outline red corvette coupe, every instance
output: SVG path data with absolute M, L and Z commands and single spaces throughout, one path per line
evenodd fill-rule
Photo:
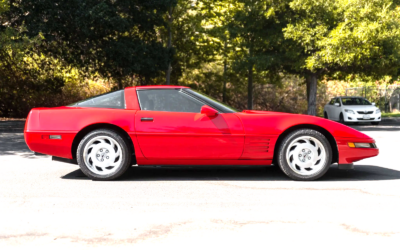
M 111 180 L 119 177 L 132 165 L 144 166 L 149 165 L 268 165 L 277 164 L 288 177 L 297 180 L 315 180 L 324 175 L 333 163 L 338 163 L 339 168 L 349 169 L 353 168 L 353 162 L 378 155 L 379 151 L 373 139 L 366 135 L 344 125 L 328 120 L 312 116 L 271 112 L 247 110 L 240 112 L 207 96 L 186 87 L 178 86 L 148 86 L 144 87 L 132 87 L 91 98 L 68 106 L 53 108 L 38 108 L 32 109 L 27 119 L 24 132 L 26 143 L 32 151 L 43 154 L 52 155 L 54 160 L 80 164 L 80 168 L 89 178 L 99 180 Z

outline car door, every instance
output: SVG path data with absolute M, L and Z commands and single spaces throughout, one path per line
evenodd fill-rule
M 337 98 L 332 98 L 328 104 L 326 104 L 324 108 L 326 113 L 327 113 L 328 117 L 328 119 L 332 119 L 333 116 L 332 111 L 334 103 L 336 99 Z
M 135 129 L 140 148 L 144 156 L 148 159 L 190 159 L 194 160 L 217 159 L 238 159 L 241 155 L 243 151 L 244 141 L 244 135 L 242 123 L 234 113 L 221 113 L 214 117 L 209 117 L 200 113 L 200 109 L 205 104 L 177 89 L 142 89 L 137 91 L 141 109 L 135 116 Z
M 341 104 L 340 98 L 336 98 L 335 102 L 331 109 L 332 109 L 332 120 L 339 121 L 339 117 L 342 109 Z M 335 106 L 338 104 L 339 104 L 339 106 Z

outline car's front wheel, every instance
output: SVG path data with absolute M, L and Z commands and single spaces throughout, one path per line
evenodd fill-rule
M 128 146 L 128 141 L 119 134 L 112 130 L 104 129 L 99 129 L 90 133 L 83 138 L 80 143 L 77 150 L 77 161 L 83 173 L 90 178 L 94 180 L 110 180 L 118 178 L 127 171 L 131 164 L 131 150 Z
M 344 121 L 344 117 L 342 113 L 340 113 L 339 120 L 340 123 L 345 124 L 346 124 L 345 119 Z
M 283 172 L 289 177 L 295 180 L 308 181 L 317 179 L 323 176 L 328 170 L 332 161 L 332 150 L 329 142 L 325 136 L 319 132 L 311 129 L 299 129 L 286 136 L 280 145 L 278 153 L 278 163 Z

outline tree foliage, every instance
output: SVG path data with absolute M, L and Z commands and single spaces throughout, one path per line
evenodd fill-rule
M 55 65 L 61 66 L 57 61 L 51 58 L 45 58 L 34 52 L 36 48 L 41 42 L 40 37 L 29 39 L 22 35 L 19 29 L 14 29 L 8 26 L 10 16 L 5 14 L 9 11 L 9 1 L 0 1 L 0 21 L 1 25 L 0 34 L 0 115 L 12 117 L 26 115 L 31 107 L 39 105 L 45 101 L 47 95 L 58 94 L 65 83 L 63 75 L 64 71 L 59 68 L 53 66 Z
M 164 25 L 163 15 L 171 4 L 176 2 L 172 0 L 149 0 L 145 1 L 133 0 L 121 0 L 117 1 L 109 0 L 88 0 L 84 1 L 76 0 L 25 0 L 16 2 L 12 7 L 13 23 L 17 26 L 24 25 L 27 30 L 23 33 L 29 37 L 43 36 L 42 51 L 47 55 L 63 59 L 67 63 L 76 67 L 83 68 L 91 72 L 97 72 L 106 77 L 112 77 L 121 85 L 122 78 L 136 74 L 144 78 L 145 85 L 149 78 L 159 75 L 162 71 L 166 70 L 171 52 L 163 46 L 163 44 L 157 41 L 156 32 L 156 27 Z
M 316 115 L 315 100 L 317 84 L 317 79 L 327 76 L 333 79 L 340 79 L 350 74 L 357 74 L 361 76 L 371 76 L 377 80 L 388 74 L 397 80 L 400 64 L 400 19 L 398 1 L 389 0 L 294 0 L 287 1 L 294 14 L 289 20 L 287 27 L 283 29 L 285 38 L 293 41 L 296 45 L 299 52 L 292 59 L 292 63 L 289 68 L 296 73 L 306 76 L 309 93 L 309 114 Z
M 296 106 L 296 113 L 303 109 L 304 100 L 308 101 L 308 114 L 316 115 L 326 97 L 321 97 L 328 79 L 332 84 L 347 79 L 363 79 L 370 82 L 389 78 L 393 81 L 398 79 L 400 64 L 400 21 L 399 17 L 400 1 L 396 0 L 170 0 L 83 0 L 0 0 L 0 113 L 7 116 L 25 114 L 30 107 L 41 105 L 49 106 L 61 104 L 65 90 L 76 93 L 85 86 L 78 81 L 86 82 L 99 77 L 116 83 L 117 88 L 131 85 L 160 84 L 170 83 L 190 86 L 222 100 L 240 109 L 265 108 L 286 111 L 288 106 Z M 289 97 L 283 89 L 289 89 L 300 95 L 306 92 L 305 99 Z M 306 91 L 300 90 L 296 86 L 302 82 L 306 83 Z M 51 103 L 44 96 L 61 96 Z M 16 109 L 19 98 L 27 105 Z M 295 105 L 293 99 L 302 104 Z

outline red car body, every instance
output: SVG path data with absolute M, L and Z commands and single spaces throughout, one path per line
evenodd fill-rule
M 219 114 L 213 117 L 198 113 L 187 113 L 140 110 L 137 94 L 137 90 L 153 88 L 187 88 L 180 86 L 149 86 L 145 87 L 129 87 L 124 90 L 126 109 L 70 107 L 44 108 L 36 108 L 31 111 L 27 119 L 24 132 L 26 143 L 32 151 L 39 153 L 72 160 L 76 159 L 76 150 L 81 139 L 92 130 L 103 127 L 112 128 L 124 134 L 130 138 L 135 155 L 135 160 L 138 165 L 271 165 L 275 159 L 277 150 L 280 142 L 289 132 L 299 128 L 312 128 L 324 134 L 331 144 L 333 152 L 333 158 L 332 163 L 345 164 L 350 164 L 365 158 L 376 156 L 380 151 L 376 148 L 351 148 L 347 143 L 376 143 L 373 139 L 363 133 L 341 124 L 326 119 L 305 115 L 260 111 L 248 111 Z M 62 139 L 50 139 L 56 135 Z M 152 120 L 141 119 L 151 116 Z

